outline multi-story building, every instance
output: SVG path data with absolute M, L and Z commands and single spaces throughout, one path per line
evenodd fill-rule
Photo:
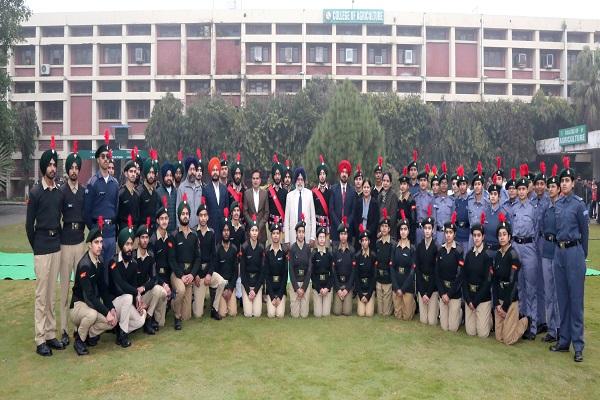
M 597 46 L 600 41 L 600 20 L 471 15 L 402 13 L 377 10 L 361 13 L 315 10 L 279 11 L 268 10 L 194 11 L 56 13 L 34 14 L 23 28 L 24 41 L 15 46 L 8 68 L 13 80 L 10 101 L 28 103 L 36 108 L 42 133 L 37 146 L 37 156 L 49 146 L 51 133 L 57 135 L 58 150 L 63 157 L 70 151 L 73 140 L 78 139 L 80 149 L 92 151 L 102 142 L 104 129 L 120 125 L 128 125 L 128 133 L 120 140 L 122 147 L 143 146 L 144 130 L 153 107 L 168 91 L 188 104 L 198 95 L 221 95 L 238 106 L 252 97 L 299 91 L 310 78 L 350 79 L 362 92 L 395 92 L 399 94 L 420 94 L 424 101 L 478 101 L 510 98 L 528 100 L 539 88 L 548 94 L 566 97 L 569 92 L 568 70 L 584 46 Z M 82 174 L 84 179 L 91 175 L 93 160 L 85 160 Z M 22 180 L 18 167 L 13 179 Z

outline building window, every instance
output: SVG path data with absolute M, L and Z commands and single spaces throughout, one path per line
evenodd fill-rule
M 290 45 L 282 44 L 278 46 L 278 58 L 277 63 L 300 63 L 300 45 Z
M 540 51 L 540 68 L 547 69 L 553 69 L 558 68 L 559 57 L 559 53 L 558 52 L 550 51 Z
M 540 31 L 539 33 L 539 37 L 540 41 L 545 42 L 561 42 L 562 40 L 562 31 Z
M 150 81 L 140 80 L 133 80 L 127 82 L 127 88 L 128 92 L 150 92 Z
M 501 68 L 505 68 L 505 64 L 504 59 L 505 49 L 495 48 L 484 48 L 484 67 Z
M 211 36 L 211 26 L 208 24 L 187 24 L 186 27 L 186 31 L 187 37 L 202 37 L 206 38 Z
M 271 34 L 272 29 L 271 24 L 246 24 L 245 29 L 246 27 L 245 33 L 249 35 L 264 35 Z
M 157 33 L 158 37 L 180 37 L 181 33 L 181 26 L 178 24 L 173 24 L 171 25 L 158 25 L 157 28 Z
M 92 45 L 71 45 L 71 65 L 92 65 Z
M 532 41 L 533 39 L 533 31 L 525 30 L 513 30 L 512 33 L 512 40 L 519 41 Z
M 42 92 L 43 93 L 63 93 L 63 83 L 64 82 L 61 81 L 57 82 L 42 82 L 41 86 Z
M 494 95 L 506 95 L 507 89 L 507 85 L 505 84 L 496 84 L 486 83 L 484 86 L 484 92 L 485 94 Z
M 456 28 L 455 31 L 455 40 L 460 41 L 477 41 L 477 29 L 463 28 Z
M 99 36 L 121 36 L 122 34 L 122 26 L 120 25 L 102 25 L 98 27 L 99 31 Z
M 586 32 L 568 32 L 567 35 L 567 42 L 572 43 L 588 43 L 589 38 L 589 34 Z
M 450 93 L 450 83 L 448 82 L 427 82 L 426 86 L 427 90 L 427 93 L 443 94 L 447 94 Z
M 448 40 L 449 38 L 449 28 L 433 27 L 427 27 L 426 30 L 426 36 L 427 40 Z
M 127 105 L 128 119 L 148 119 L 150 115 L 150 100 L 128 100 Z
M 594 42 L 596 43 L 600 43 L 600 32 L 595 32 L 594 35 Z
M 68 29 L 70 29 L 70 36 L 75 37 L 89 37 L 93 36 L 93 27 L 91 26 L 72 26 Z
M 218 93 L 222 94 L 223 93 L 239 93 L 240 91 L 240 80 L 218 80 L 216 83 L 216 88 Z
M 560 85 L 541 85 L 540 88 L 543 92 L 544 94 L 548 95 L 557 96 L 561 96 L 562 90 L 562 86 Z
M 33 82 L 15 82 L 14 85 L 14 92 L 17 93 L 35 93 L 35 83 Z
M 129 52 L 129 63 L 131 64 L 135 63 L 136 64 L 146 64 L 151 62 L 151 49 L 150 44 L 128 44 Z
M 55 45 L 53 46 L 45 46 L 43 50 L 44 52 L 44 59 L 46 63 L 53 65 L 63 65 L 64 61 L 64 47 L 61 45 Z
M 120 120 L 121 108 L 121 100 L 106 100 L 104 101 L 99 101 L 100 115 L 100 120 Z
M 329 45 L 312 45 L 312 44 L 308 46 L 308 62 L 313 63 L 330 63 L 330 49 Z
M 367 36 L 391 36 L 392 32 L 392 26 L 390 25 L 367 25 Z
M 265 63 L 270 62 L 270 45 L 264 44 L 248 44 L 246 54 L 246 61 L 250 63 Z
M 42 37 L 64 37 L 64 28 L 61 26 L 49 26 L 45 27 L 40 28 L 42 32 Z
M 421 82 L 407 82 L 401 81 L 403 82 L 397 82 L 397 92 L 402 93 L 421 93 Z
M 109 45 L 101 45 L 100 50 L 101 48 L 101 64 L 121 64 L 121 44 L 111 44 Z
M 513 84 L 512 87 L 512 93 L 513 95 L 522 96 L 532 96 L 533 94 L 534 89 L 534 85 Z
M 390 64 L 390 50 L 389 46 L 373 45 L 368 45 L 367 64 L 374 64 L 378 65 L 385 64 Z
M 42 102 L 42 110 L 43 120 L 54 121 L 61 121 L 63 118 L 63 101 L 49 101 L 47 102 Z
M 513 68 L 532 68 L 532 54 L 531 50 L 527 49 L 513 49 Z
M 479 84 L 477 83 L 457 82 L 456 85 L 456 94 L 478 94 L 479 92 Z
M 15 65 L 35 65 L 35 46 L 17 46 L 14 48 L 15 56 Z
M 370 92 L 374 92 L 381 93 L 391 91 L 391 81 L 368 81 L 367 84 L 367 91 Z
M 252 81 L 248 81 L 248 85 L 247 89 L 249 93 L 254 93 L 269 94 L 270 92 L 270 81 L 264 80 L 250 80 Z
M 300 91 L 301 87 L 301 81 L 297 80 L 283 80 L 279 81 L 279 79 L 276 83 L 276 89 L 277 93 L 296 93 Z
M 359 50 L 358 46 L 338 45 L 337 48 L 338 55 L 337 56 L 337 64 L 354 64 L 358 63 L 359 57 Z
M 188 93 L 209 94 L 210 92 L 210 81 L 208 80 L 190 80 L 186 82 L 186 92 Z
M 493 40 L 506 40 L 507 34 L 507 30 L 503 29 L 490 29 L 486 28 L 485 30 L 484 28 L 484 39 Z
M 398 64 L 405 65 L 419 65 L 420 61 L 420 50 L 418 46 L 398 46 L 397 53 L 397 60 Z
M 34 38 L 36 35 L 36 28 L 34 27 L 21 27 L 20 29 L 20 33 L 23 38 Z
M 98 90 L 101 92 L 121 92 L 121 81 L 102 81 L 98 82 Z
M 302 24 L 277 24 L 276 27 L 276 34 L 287 35 L 298 35 L 302 34 Z
M 330 24 L 307 24 L 306 26 L 307 34 L 310 35 L 331 35 L 332 33 L 332 25 Z
M 178 80 L 158 80 L 160 81 L 156 81 L 156 90 L 159 92 L 179 92 L 180 90 L 180 81 Z
M 241 35 L 241 25 L 239 24 L 217 24 L 216 27 L 216 36 L 219 37 L 240 37 Z
M 92 82 L 88 81 L 76 81 L 74 82 L 70 82 L 70 87 L 72 95 L 73 94 L 91 94 L 92 90 Z
M 135 24 L 131 25 L 127 25 L 127 34 L 130 36 L 150 36 L 151 34 L 151 26 L 147 24 Z
M 337 35 L 362 35 L 362 25 L 342 24 L 344 25 L 336 25 L 336 31 Z
M 397 26 L 397 36 L 408 37 L 420 37 L 421 35 L 421 27 L 419 26 Z

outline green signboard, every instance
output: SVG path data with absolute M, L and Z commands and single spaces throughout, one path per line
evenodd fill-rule
M 376 9 L 324 9 L 323 14 L 323 22 L 331 24 L 384 24 L 384 10 Z
M 587 130 L 587 126 L 585 125 L 576 126 L 559 130 L 559 145 L 564 146 L 587 143 L 588 139 Z
M 112 151 L 113 159 L 117 160 L 121 160 L 125 159 L 127 160 L 131 158 L 131 150 L 127 149 L 113 149 Z M 95 159 L 95 150 L 79 150 L 78 153 L 81 158 L 85 160 L 88 159 Z M 143 150 L 139 150 L 139 154 L 144 159 L 148 157 L 148 152 Z

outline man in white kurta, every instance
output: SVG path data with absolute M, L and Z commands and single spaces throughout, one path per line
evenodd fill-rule
M 316 235 L 316 219 L 313 199 L 311 191 L 305 187 L 306 173 L 303 167 L 298 167 L 294 172 L 293 181 L 295 184 L 295 189 L 287 194 L 286 202 L 284 226 L 285 238 L 285 243 L 289 245 L 293 244 L 296 240 L 296 234 L 295 227 L 303 214 L 306 225 L 305 231 L 306 233 L 306 239 L 313 247 Z

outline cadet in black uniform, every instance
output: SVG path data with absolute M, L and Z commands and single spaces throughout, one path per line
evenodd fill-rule
M 231 214 L 231 228 L 230 237 L 232 242 L 236 247 L 240 251 L 241 247 L 247 240 L 246 235 L 246 231 L 245 227 L 241 218 L 241 209 L 239 203 L 235 202 L 231 204 L 230 212 Z
M 272 224 L 276 215 L 279 219 L 279 221 L 284 221 L 284 215 L 288 190 L 284 188 L 282 184 L 285 167 L 280 163 L 276 154 L 273 155 L 273 164 L 271 170 L 272 183 L 267 190 L 268 194 L 269 216 L 268 223 Z
M 435 275 L 435 267 L 437 258 L 438 246 L 434 238 L 434 229 L 436 225 L 435 221 L 432 217 L 429 211 L 428 216 L 422 223 L 423 227 L 424 239 L 416 246 L 416 283 L 419 311 L 420 322 L 425 324 L 436 325 L 438 320 L 439 312 L 439 296 L 436 284 Z
M 306 224 L 304 220 L 304 216 L 302 213 L 301 218 L 295 226 L 296 236 L 296 240 L 291 246 L 289 252 L 289 264 L 290 284 L 289 288 L 290 306 L 290 313 L 293 318 L 301 317 L 306 318 L 309 312 L 309 304 L 311 286 L 310 279 L 312 271 L 311 258 L 311 251 L 309 246 L 305 241 L 305 230 Z
M 223 318 L 228 315 L 233 317 L 237 315 L 237 305 L 235 293 L 235 286 L 239 274 L 238 267 L 239 262 L 238 257 L 239 252 L 238 248 L 231 239 L 231 233 L 232 229 L 231 220 L 227 207 L 224 210 L 224 220 L 221 238 L 221 243 L 218 244 L 215 255 L 215 273 L 221 276 L 227 283 L 224 288 L 222 295 L 218 298 L 219 302 L 218 309 L 219 316 Z
M 144 182 L 136 188 L 139 198 L 139 218 L 137 222 L 138 225 L 144 224 L 149 216 L 153 222 L 156 211 L 161 205 L 161 201 L 156 190 L 156 179 L 160 168 L 158 163 L 156 150 L 150 149 L 150 158 L 145 160 L 143 166 Z M 152 234 L 156 228 L 155 224 L 152 223 L 151 230 Z
M 332 265 L 334 286 L 333 287 L 335 293 L 333 301 L 333 315 L 343 315 L 348 316 L 352 314 L 352 302 L 354 285 L 355 267 L 354 252 L 349 248 L 348 239 L 349 228 L 347 222 L 347 217 L 343 216 L 340 224 L 337 228 L 340 240 L 338 248 L 333 251 L 333 261 Z
M 125 227 L 127 227 L 127 219 L 130 214 L 132 216 L 134 223 L 138 223 L 139 219 L 139 211 L 140 207 L 138 191 L 137 193 L 135 183 L 138 177 L 137 172 L 137 168 L 133 157 L 132 159 L 125 164 L 123 171 L 125 176 L 125 182 L 119 189 L 118 196 L 119 200 L 118 211 L 118 227 L 117 225 L 118 232 Z
M 355 294 L 357 297 L 357 315 L 363 317 L 372 317 L 374 313 L 374 300 L 377 262 L 375 254 L 369 250 L 369 233 L 360 223 L 359 228 L 359 234 L 358 239 L 361 247 L 355 256 L 356 264 Z
M 315 211 L 316 222 L 317 226 L 324 222 L 326 229 L 327 240 L 325 245 L 329 246 L 329 229 L 330 225 L 329 214 L 329 208 L 328 206 L 331 193 L 329 187 L 327 180 L 329 173 L 328 165 L 326 164 L 322 155 L 320 155 L 320 161 L 317 167 L 317 173 L 318 185 L 312 188 L 312 192 Z
M 376 242 L 375 246 L 377 259 L 376 282 L 376 289 L 377 311 L 379 315 L 387 316 L 391 315 L 393 307 L 392 296 L 392 278 L 391 274 L 392 256 L 396 243 L 391 237 L 390 232 L 390 227 L 391 223 L 386 208 L 382 208 L 382 216 L 379 222 L 380 237 Z
M 399 230 L 399 239 L 396 247 L 394 245 L 391 261 L 391 272 L 393 295 L 394 314 L 396 318 L 404 320 L 411 320 L 414 315 L 416 307 L 414 296 L 415 288 L 415 266 L 416 253 L 415 248 L 408 239 L 409 235 L 409 222 L 402 211 L 401 218 L 398 222 Z
M 271 235 L 271 243 L 269 246 L 264 259 L 265 267 L 264 265 L 265 282 L 267 297 L 267 316 L 270 318 L 283 318 L 285 314 L 286 291 L 288 274 L 288 252 L 282 247 L 281 242 L 282 223 L 279 221 L 279 217 L 276 216 L 269 228 Z
M 260 317 L 262 312 L 262 286 L 264 282 L 264 258 L 265 254 L 264 247 L 258 241 L 258 223 L 256 219 L 256 215 L 253 215 L 249 228 L 249 238 L 247 242 L 242 245 L 240 257 L 240 273 L 242 288 L 243 309 L 245 317 Z
M 413 243 L 415 242 L 417 225 L 416 220 L 416 203 L 410 191 L 410 180 L 407 168 L 405 167 L 402 174 L 399 179 L 400 185 L 400 195 L 398 201 L 398 211 L 400 215 L 401 210 L 404 210 L 405 215 L 408 220 L 410 225 L 409 240 Z
M 325 317 L 330 315 L 332 303 L 332 289 L 333 285 L 332 266 L 333 258 L 331 253 L 326 246 L 327 236 L 327 225 L 321 225 L 317 230 L 317 243 L 316 247 L 313 251 L 311 259 L 312 271 L 311 275 L 313 299 L 313 311 L 315 317 Z
M 170 285 L 170 279 L 172 271 L 172 266 L 175 261 L 172 257 L 175 255 L 173 251 L 169 251 L 175 246 L 173 237 L 169 235 L 167 229 L 169 225 L 169 213 L 166 207 L 161 207 L 156 214 L 156 219 L 157 230 L 150 236 L 150 247 L 153 253 L 155 262 L 156 276 L 157 284 L 162 286 L 166 294 L 167 304 L 170 299 L 172 292 Z M 152 326 L 156 330 L 164 326 L 165 320 L 166 310 L 156 309 L 154 315 L 154 320 L 156 323 Z

